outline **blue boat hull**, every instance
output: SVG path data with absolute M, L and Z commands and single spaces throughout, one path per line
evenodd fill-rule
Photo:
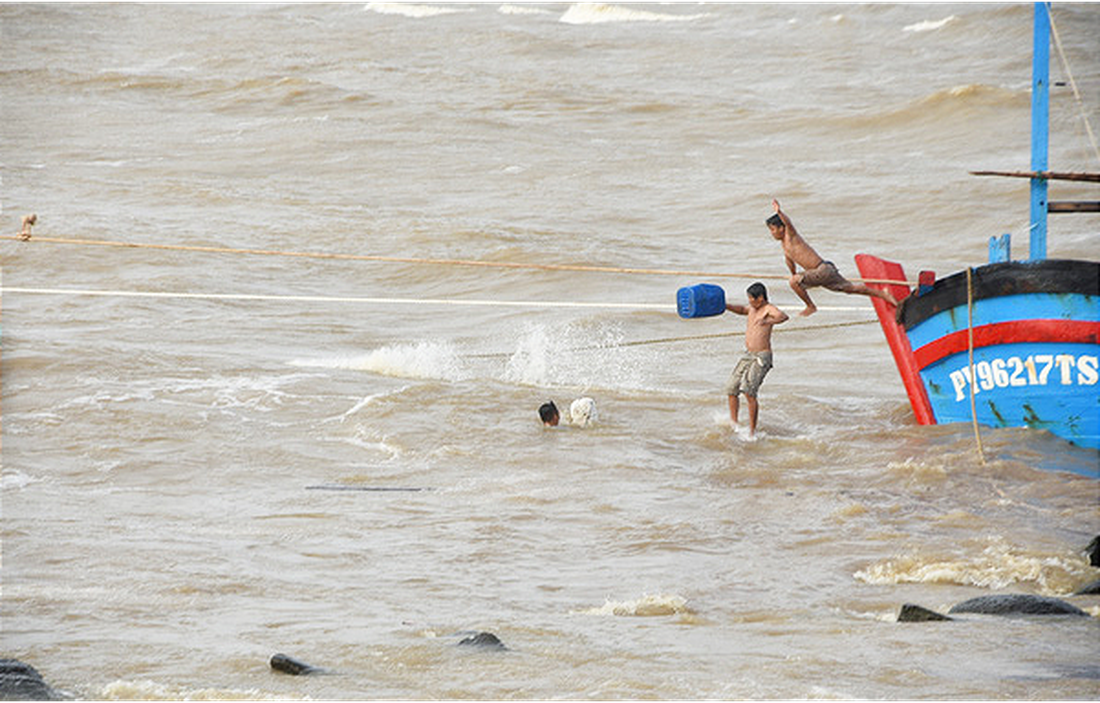
M 1096 344 L 1024 343 L 982 347 L 974 352 L 974 415 L 971 410 L 969 354 L 965 352 L 952 355 L 922 369 L 920 373 L 937 423 L 969 422 L 975 414 L 979 423 L 993 427 L 1028 427 L 1047 430 L 1079 446 L 1100 448 L 1100 396 L 1097 392 L 1097 361 Z
M 895 317 L 880 309 L 881 318 L 919 422 L 930 424 L 977 421 L 989 427 L 1028 427 L 1047 430 L 1077 445 L 1100 450 L 1100 262 L 1045 260 L 991 264 L 949 276 L 905 299 Z M 898 265 L 862 255 L 856 259 L 864 275 L 899 275 Z M 895 298 L 908 292 L 895 290 Z

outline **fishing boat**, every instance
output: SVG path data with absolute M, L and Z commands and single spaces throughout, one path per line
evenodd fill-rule
M 1062 180 L 1100 182 L 1100 174 L 1062 173 L 1047 170 L 1051 18 L 1047 3 L 1035 4 L 1032 100 L 1031 170 L 1022 172 L 971 172 L 975 174 L 1030 178 L 1031 200 L 1028 260 L 1010 261 L 1010 236 L 991 237 L 989 262 L 938 279 L 930 272 L 922 272 L 911 290 L 901 264 L 865 254 L 855 256 L 859 271 L 868 284 L 889 290 L 900 303 L 897 309 L 875 298 L 874 305 L 918 423 L 924 425 L 968 422 L 989 427 L 1027 427 L 1048 431 L 1081 447 L 1100 448 L 1100 345 L 1100 262 L 1046 258 L 1047 213 L 1059 212 L 1100 212 L 1100 202 L 1048 202 L 1048 182 Z

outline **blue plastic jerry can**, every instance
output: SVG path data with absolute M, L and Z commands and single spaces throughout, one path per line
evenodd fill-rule
M 677 293 L 677 308 L 679 316 L 686 319 L 719 315 L 725 312 L 725 298 L 724 289 L 718 285 L 708 284 L 698 284 L 693 286 L 680 288 Z

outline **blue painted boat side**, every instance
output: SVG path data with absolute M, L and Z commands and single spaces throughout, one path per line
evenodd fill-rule
M 1096 322 L 1100 320 L 1100 300 L 1097 296 L 1067 293 L 1031 293 L 975 300 L 973 314 L 973 326 L 978 326 L 1023 320 L 1060 319 Z M 968 308 L 964 305 L 939 312 L 908 331 L 911 346 L 916 349 L 947 335 L 968 328 Z
M 978 422 L 989 427 L 1025 426 L 1049 431 L 1080 446 L 1100 449 L 1100 357 L 1097 345 L 1072 343 L 1015 343 L 974 349 L 974 373 L 976 380 L 975 408 Z M 963 352 L 950 355 L 920 371 L 937 423 L 971 422 L 969 355 Z

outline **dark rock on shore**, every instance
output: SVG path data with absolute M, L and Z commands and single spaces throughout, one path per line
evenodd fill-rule
M 914 604 L 904 604 L 901 609 L 896 622 L 917 622 L 940 621 L 952 621 L 953 618 Z
M 1086 612 L 1067 602 L 1054 598 L 1040 596 L 1019 594 L 982 596 L 957 604 L 949 610 L 949 614 L 964 613 L 972 613 L 996 615 L 1058 615 L 1089 616 Z
M 64 698 L 49 686 L 35 668 L 18 660 L 5 658 L 0 660 L 0 700 L 61 700 Z

